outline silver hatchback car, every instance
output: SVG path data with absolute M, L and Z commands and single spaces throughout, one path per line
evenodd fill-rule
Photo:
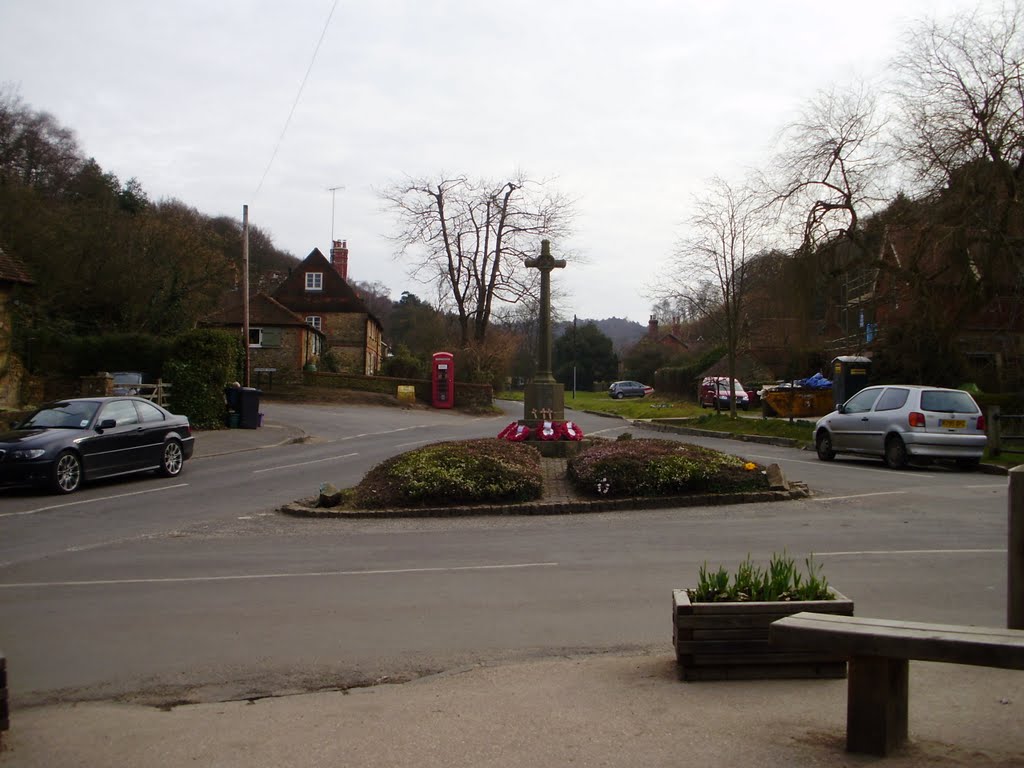
M 880 456 L 890 468 L 902 468 L 910 461 L 953 460 L 963 469 L 978 466 L 986 445 L 985 418 L 974 399 L 966 391 L 914 385 L 888 385 L 868 387 L 856 393 L 835 411 L 821 418 L 815 425 L 814 440 L 818 458 L 830 462 L 838 452 Z

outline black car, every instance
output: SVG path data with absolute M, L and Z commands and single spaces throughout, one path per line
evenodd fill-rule
M 193 453 L 195 440 L 187 417 L 173 414 L 148 400 L 136 397 L 100 397 L 62 400 L 45 405 L 11 430 L 0 435 L 0 487 L 37 485 L 59 493 L 70 493 L 78 489 L 83 481 L 138 472 L 155 471 L 166 477 L 177 476 Z

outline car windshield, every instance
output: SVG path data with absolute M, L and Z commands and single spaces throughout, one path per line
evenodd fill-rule
M 20 425 L 20 428 L 40 428 L 47 427 L 85 429 L 91 421 L 99 406 L 99 403 L 87 401 L 56 403 L 41 409 L 35 413 Z
M 113 380 L 115 384 L 142 384 L 142 374 L 133 372 L 119 372 L 113 374 Z

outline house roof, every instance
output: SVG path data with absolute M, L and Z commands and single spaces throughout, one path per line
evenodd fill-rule
M 303 317 L 286 308 L 269 295 L 257 293 L 250 296 L 249 307 L 249 325 L 254 326 L 279 326 L 290 327 L 301 326 L 321 336 L 322 332 L 308 324 Z M 219 309 L 202 320 L 204 325 L 239 326 L 243 325 L 243 297 L 240 291 L 232 290 L 223 295 Z
M 380 322 L 369 310 L 357 293 L 337 271 L 334 266 L 319 249 L 314 248 L 273 293 L 273 298 L 283 305 L 297 311 L 317 314 L 326 313 L 364 313 L 380 326 Z M 314 292 L 306 290 L 306 273 L 322 273 L 322 289 Z
M 27 284 L 25 285 L 32 285 L 36 283 L 30 276 L 25 266 L 15 257 L 6 253 L 1 247 L 0 250 L 0 281 Z
M 744 383 L 767 381 L 774 379 L 772 372 L 752 355 L 748 353 L 742 353 L 737 356 L 735 364 L 736 370 L 734 375 Z M 700 374 L 700 378 L 711 376 L 728 376 L 728 357 L 724 356 Z

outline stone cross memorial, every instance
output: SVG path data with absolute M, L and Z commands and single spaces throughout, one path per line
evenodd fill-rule
M 520 422 L 534 428 L 546 421 L 564 422 L 564 386 L 553 379 L 552 362 L 550 275 L 553 269 L 566 267 L 566 261 L 552 258 L 548 239 L 541 242 L 541 253 L 538 258 L 525 260 L 525 267 L 539 269 L 541 276 L 537 369 L 533 380 L 526 386 L 524 394 L 524 417 Z

